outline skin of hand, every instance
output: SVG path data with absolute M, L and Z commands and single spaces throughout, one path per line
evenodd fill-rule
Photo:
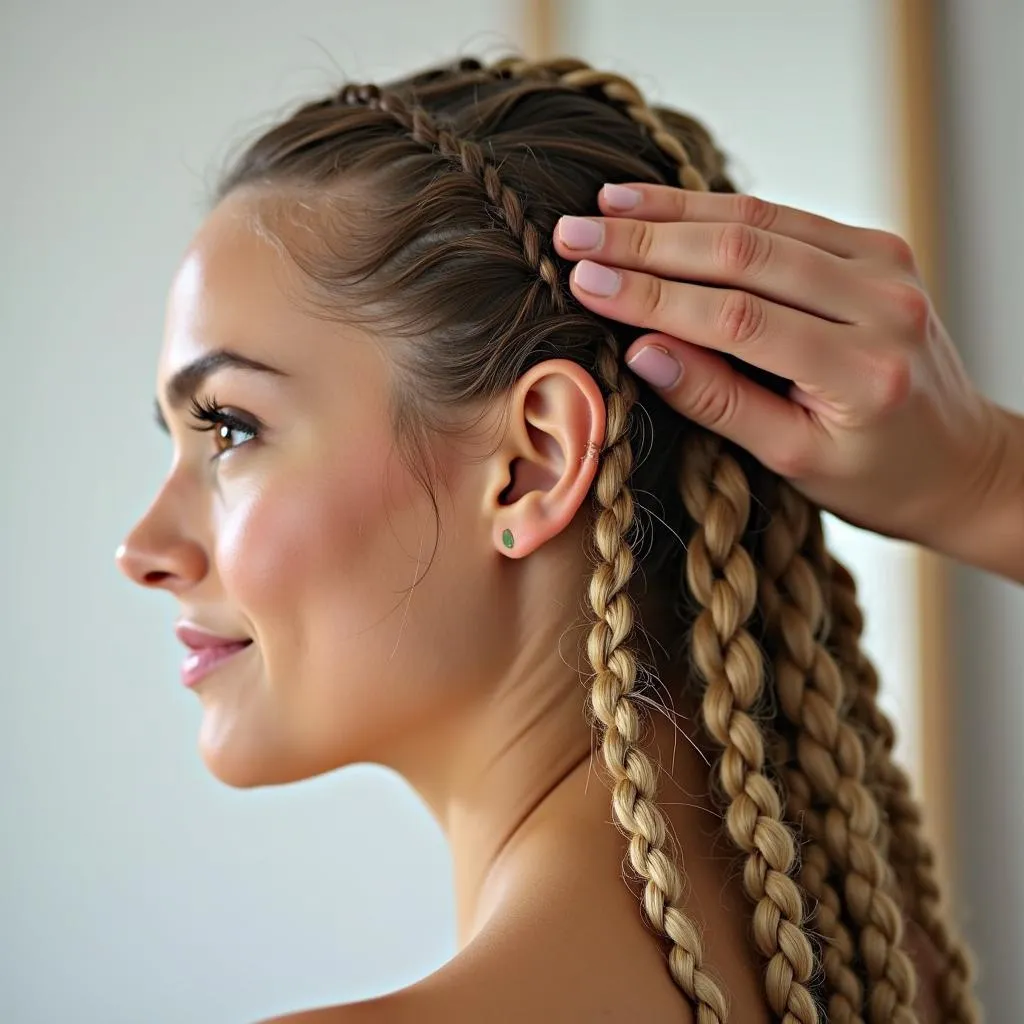
M 885 231 L 851 226 L 745 194 L 721 194 L 640 183 L 604 186 L 598 195 L 603 217 L 561 217 L 553 238 L 558 254 L 577 262 L 569 281 L 579 302 L 602 316 L 648 329 L 626 352 L 627 363 L 679 413 L 739 444 L 814 501 L 852 524 L 918 543 L 1024 581 L 1024 420 L 986 399 L 972 383 L 924 287 L 912 249 L 901 237 Z M 781 392 L 768 389 L 735 368 L 726 355 L 784 379 Z

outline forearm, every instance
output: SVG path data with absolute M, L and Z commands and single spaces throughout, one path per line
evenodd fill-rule
M 1005 428 L 1001 433 L 1000 447 L 988 482 L 978 493 L 970 496 L 972 513 L 964 517 L 958 529 L 948 531 L 948 536 L 933 544 L 939 551 L 959 561 L 1024 584 L 1024 417 L 1001 408 L 999 414 Z

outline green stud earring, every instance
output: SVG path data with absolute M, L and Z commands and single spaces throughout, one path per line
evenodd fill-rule
M 506 528 L 503 532 L 502 536 L 502 540 L 505 547 L 511 549 L 514 544 L 514 539 L 511 530 Z

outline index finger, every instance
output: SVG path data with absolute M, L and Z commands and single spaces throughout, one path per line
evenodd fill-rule
M 631 182 L 618 184 L 605 184 L 599 192 L 598 199 L 602 214 L 652 221 L 737 222 L 799 240 L 840 257 L 851 258 L 868 254 L 871 229 L 855 227 L 795 208 L 771 202 L 749 194 L 700 191 L 647 183 Z M 640 195 L 633 203 L 625 189 Z

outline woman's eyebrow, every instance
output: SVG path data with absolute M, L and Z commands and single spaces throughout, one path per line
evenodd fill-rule
M 167 406 L 172 409 L 177 409 L 184 405 L 209 375 L 225 367 L 231 367 L 283 377 L 290 376 L 282 370 L 228 349 L 217 349 L 206 354 L 185 365 L 174 373 L 165 388 Z M 166 431 L 166 424 L 157 399 L 156 404 L 156 422 Z

